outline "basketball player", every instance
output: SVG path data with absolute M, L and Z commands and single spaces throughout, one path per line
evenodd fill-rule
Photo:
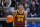
M 23 3 L 19 3 L 18 6 L 19 9 L 14 11 L 12 14 L 13 14 L 14 18 L 14 27 L 27 27 L 26 24 L 26 20 L 27 12 L 23 10 L 23 6 L 24 8 Z

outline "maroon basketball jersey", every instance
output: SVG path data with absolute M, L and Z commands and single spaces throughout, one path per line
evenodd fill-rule
M 21 25 L 21 26 L 25 25 L 25 18 L 24 11 L 21 15 L 17 10 L 17 13 L 15 17 L 15 24 L 14 22 L 15 26 Z

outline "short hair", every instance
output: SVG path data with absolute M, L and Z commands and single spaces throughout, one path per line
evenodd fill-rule
M 18 7 L 21 3 L 24 7 L 24 3 L 19 2 L 18 5 Z

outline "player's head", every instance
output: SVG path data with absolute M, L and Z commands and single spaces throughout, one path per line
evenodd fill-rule
M 23 3 L 19 3 L 18 6 L 19 9 L 23 9 L 24 5 Z

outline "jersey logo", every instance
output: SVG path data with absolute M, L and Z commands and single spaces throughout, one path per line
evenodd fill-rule
M 19 23 L 20 21 L 23 22 L 24 15 L 17 15 L 18 19 L 17 20 Z

